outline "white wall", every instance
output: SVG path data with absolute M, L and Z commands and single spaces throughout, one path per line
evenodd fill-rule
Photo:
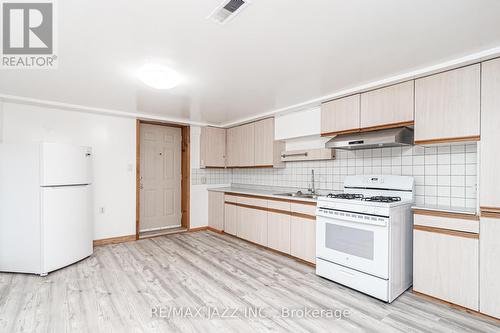
M 0 101 L 0 144 L 3 140 L 3 103 L 4 102 Z
M 94 239 L 101 239 L 135 234 L 135 198 L 136 188 L 135 179 L 136 139 L 135 119 L 122 117 L 101 115 L 70 110 L 64 110 L 12 103 L 0 104 L 0 140 L 8 143 L 39 142 L 43 141 L 67 143 L 92 146 L 94 150 L 94 206 L 95 228 Z M 207 188 L 225 186 L 230 184 L 204 184 L 191 186 L 190 215 L 191 228 L 207 226 L 208 200 Z M 199 169 L 199 156 L 201 127 L 191 126 L 191 169 Z M 100 213 L 100 207 L 104 207 L 104 213 Z
M 95 219 L 94 238 L 100 239 L 135 234 L 135 162 L 136 156 L 135 119 L 101 115 L 18 104 L 4 103 L 3 108 L 3 137 L 4 142 L 9 143 L 38 142 L 42 141 L 68 143 L 80 145 L 87 145 L 93 147 L 94 165 L 94 215 Z M 99 212 L 99 207 L 104 207 L 104 214 Z

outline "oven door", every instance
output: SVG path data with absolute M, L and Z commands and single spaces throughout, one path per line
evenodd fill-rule
M 373 224 L 364 222 L 359 219 L 353 219 L 337 217 L 329 217 L 317 216 L 316 239 L 316 257 L 353 269 L 385 279 L 388 279 L 389 254 L 389 218 L 379 218 L 378 224 Z

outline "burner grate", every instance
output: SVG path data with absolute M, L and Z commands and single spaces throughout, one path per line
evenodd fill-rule
M 362 200 L 372 202 L 379 202 L 388 203 L 401 201 L 401 197 L 382 196 L 375 196 L 371 197 L 367 197 L 362 199 Z
M 351 200 L 358 199 L 362 199 L 364 198 L 363 194 L 352 194 L 348 193 L 334 194 L 331 193 L 327 195 L 328 198 L 343 199 Z

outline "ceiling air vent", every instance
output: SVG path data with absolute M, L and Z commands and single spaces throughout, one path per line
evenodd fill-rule
M 219 6 L 210 14 L 209 18 L 220 24 L 225 24 L 231 19 L 235 17 L 243 9 L 250 3 L 250 0 L 230 0 L 226 1 Z

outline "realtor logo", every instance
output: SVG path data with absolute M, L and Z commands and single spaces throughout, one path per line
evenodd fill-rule
M 54 52 L 55 13 L 53 1 L 33 2 L 22 2 L 9 0 L 5 0 L 1 3 L 2 31 L 2 57 L 1 68 L 55 68 L 57 57 Z

